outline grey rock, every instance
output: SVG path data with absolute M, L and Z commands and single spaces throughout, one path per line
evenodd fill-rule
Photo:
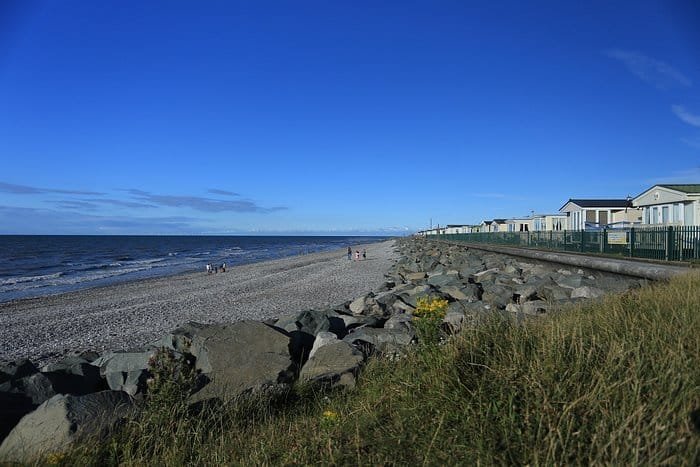
M 209 382 L 200 390 L 191 396 L 192 403 L 214 398 L 221 399 L 231 398 L 247 392 L 272 391 L 284 389 L 293 379 L 295 365 L 289 350 L 290 337 L 278 330 L 256 321 L 240 321 L 229 325 L 211 325 L 199 331 L 192 337 L 191 354 L 196 358 L 195 367 L 209 378 Z
M 42 369 L 42 373 L 49 378 L 55 391 L 62 394 L 82 395 L 106 389 L 100 376 L 99 368 L 93 365 L 89 361 L 82 357 L 78 356 L 72 356 L 46 366 Z
M 443 320 L 443 324 L 442 329 L 451 334 L 454 334 L 462 331 L 465 326 L 467 322 L 466 315 L 463 311 L 447 311 L 447 312 Z
M 155 349 L 145 352 L 114 352 L 108 353 L 95 360 L 92 365 L 99 368 L 100 374 L 104 377 L 108 384 L 110 389 L 124 391 L 133 396 L 146 391 L 146 382 L 149 376 L 149 362 L 151 358 L 155 353 Z
M 358 347 L 367 355 L 377 353 L 391 357 L 396 356 L 403 355 L 406 347 L 414 340 L 415 334 L 402 331 L 404 330 L 394 329 L 360 328 L 347 335 L 343 340 Z
M 38 406 L 55 395 L 56 393 L 49 378 L 45 375 L 41 373 L 33 373 L 28 376 L 8 381 L 0 385 L 0 439 L 4 438 L 20 420 L 24 416 L 34 410 Z M 16 375 L 27 373 L 25 372 L 17 372 Z
M 427 283 L 436 287 L 441 287 L 446 286 L 450 284 L 460 283 L 459 278 L 455 275 L 440 274 L 438 275 L 434 275 L 428 278 Z
M 532 301 L 524 302 L 521 306 L 522 312 L 528 315 L 538 316 L 543 314 L 547 312 L 549 306 L 547 302 L 539 300 L 534 300 L 536 301 Z
M 513 293 L 513 289 L 501 285 L 487 284 L 483 284 L 483 288 L 482 301 L 495 306 L 498 308 L 504 308 L 506 304 L 512 302 Z
M 460 287 L 454 286 L 444 286 L 440 288 L 440 291 L 448 295 L 455 300 L 470 302 L 478 301 L 479 288 L 474 284 L 468 284 L 470 285 Z
M 416 272 L 414 273 L 410 273 L 405 275 L 405 280 L 412 282 L 420 281 L 426 278 L 428 273 L 424 272 Z
M 560 287 L 574 289 L 582 286 L 582 277 L 578 275 L 574 275 L 568 274 L 570 275 L 560 276 L 555 279 L 556 282 Z
M 602 290 L 597 288 L 586 286 L 584 286 L 573 289 L 571 293 L 571 299 L 580 298 L 584 298 L 589 299 L 598 298 L 604 295 L 606 293 Z
M 4 362 L 0 363 L 0 384 L 10 380 L 22 378 L 38 372 L 39 371 L 35 365 L 28 359 L 22 359 L 12 362 Z
M 343 341 L 337 341 L 320 347 L 306 363 L 302 369 L 299 376 L 301 381 L 307 381 L 351 388 L 355 386 L 355 375 L 359 367 L 363 361 L 363 354 L 348 343 Z
M 314 341 L 313 345 L 309 353 L 309 359 L 313 357 L 320 347 L 334 343 L 338 341 L 338 336 L 332 332 L 328 332 L 322 331 L 317 334 Z
M 46 401 L 34 411 L 24 417 L 0 445 L 0 460 L 24 463 L 36 462 L 42 456 L 52 452 L 64 452 L 75 442 L 85 436 L 89 436 L 93 441 L 96 435 L 103 434 L 120 419 L 129 415 L 132 404 L 130 398 L 122 391 L 105 391 L 81 396 L 57 395 Z
M 470 280 L 476 283 L 482 283 L 490 281 L 499 273 L 499 268 L 491 268 L 480 272 L 474 273 L 469 276 Z
M 384 329 L 400 330 L 401 331 L 409 334 L 414 332 L 411 324 L 412 316 L 407 314 L 397 314 L 392 316 L 386 321 L 384 325 Z

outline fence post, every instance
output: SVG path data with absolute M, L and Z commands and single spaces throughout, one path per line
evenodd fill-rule
M 665 260 L 667 261 L 672 257 L 673 241 L 673 227 L 669 226 L 666 231 L 665 252 Z
M 579 240 L 580 240 L 579 244 L 579 248 L 580 252 L 584 252 L 584 230 L 580 230 L 579 233 Z
M 602 232 L 601 231 L 602 236 L 600 239 L 600 244 L 599 249 L 600 247 L 600 253 L 604 253 L 606 251 L 605 244 L 607 237 L 607 228 L 604 228 Z
M 629 255 L 630 257 L 634 257 L 635 234 L 635 230 L 634 227 L 631 227 L 629 237 L 629 243 L 630 241 L 629 250 Z

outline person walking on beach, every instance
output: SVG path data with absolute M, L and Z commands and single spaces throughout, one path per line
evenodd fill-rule
M 224 272 L 226 272 L 226 263 L 222 263 L 221 267 L 221 271 Z
M 209 262 L 206 266 L 206 272 L 209 274 L 211 274 L 212 270 L 211 269 L 211 265 Z
M 347 253 L 348 260 L 351 260 L 352 258 L 352 250 L 350 246 L 348 246 Z
M 356 262 L 357 261 L 361 260 L 360 259 L 360 254 L 359 250 L 356 250 L 355 255 Z
M 366 258 L 366 251 L 367 250 L 363 249 L 362 254 L 362 259 L 365 260 Z

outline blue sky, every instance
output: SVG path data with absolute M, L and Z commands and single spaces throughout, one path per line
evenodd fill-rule
M 43 1 L 7 0 L 0 2 L 0 233 L 93 234 L 401 234 L 439 223 L 475 223 L 488 218 L 557 211 L 568 198 L 635 196 L 656 182 L 700 182 L 700 7 L 696 1 L 572 2 L 466 2 L 462 1 L 332 2 Z

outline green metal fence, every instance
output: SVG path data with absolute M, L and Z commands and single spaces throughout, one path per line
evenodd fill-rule
M 501 232 L 458 234 L 442 234 L 433 237 L 446 240 L 537 248 L 584 253 L 610 254 L 631 257 L 670 261 L 691 261 L 700 259 L 700 226 L 668 227 L 616 229 L 604 229 L 597 231 L 544 231 L 522 232 Z

